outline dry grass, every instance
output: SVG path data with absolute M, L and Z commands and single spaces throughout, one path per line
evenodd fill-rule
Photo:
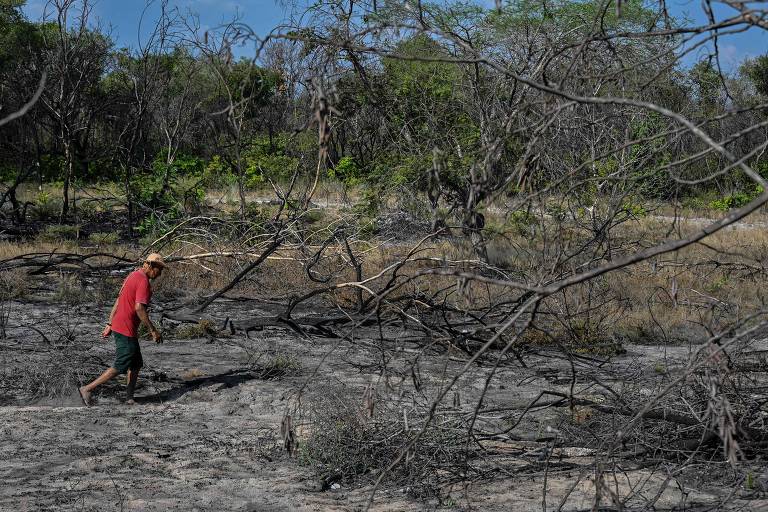
M 760 226 L 724 230 L 705 240 L 708 246 L 698 244 L 660 258 L 611 273 L 584 287 L 577 286 L 545 301 L 542 310 L 550 316 L 538 326 L 556 336 L 580 344 L 601 343 L 619 339 L 645 339 L 649 341 L 683 340 L 701 334 L 706 326 L 713 328 L 746 315 L 761 307 L 766 293 L 762 287 L 763 263 L 768 257 L 768 232 Z M 550 220 L 506 215 L 494 210 L 486 218 L 497 226 L 489 232 L 489 258 L 498 269 L 489 275 L 530 282 L 547 282 L 551 262 L 559 250 L 573 250 L 590 233 L 577 223 L 553 224 Z M 284 300 L 315 288 L 357 280 L 341 245 L 333 243 L 311 269 L 314 276 L 327 280 L 323 284 L 309 279 L 307 266 L 314 247 L 302 249 L 284 246 L 229 294 Z M 170 300 L 184 299 L 190 295 L 207 295 L 229 283 L 253 258 L 239 257 L 176 262 L 154 286 L 159 297 Z M 415 279 L 402 287 L 402 294 L 429 298 L 459 309 L 480 309 L 520 295 L 508 289 L 472 283 L 459 287 L 456 278 L 430 276 Z M 615 227 L 611 234 L 620 247 L 619 254 L 690 233 L 702 227 L 698 221 L 682 221 L 673 225 L 669 219 L 647 216 Z M 447 259 L 466 269 L 478 268 L 471 246 L 460 238 L 431 241 L 424 246 L 428 248 L 418 256 L 424 259 L 406 264 L 401 271 L 402 276 L 412 276 Z M 402 259 L 413 245 L 358 241 L 353 244 L 365 278 Z M 92 252 L 94 247 L 80 247 L 74 240 L 38 240 L 20 243 L 0 242 L 0 260 L 34 252 Z M 209 250 L 237 250 L 236 245 L 221 240 L 214 246 L 205 245 L 205 240 L 178 242 L 162 249 L 179 257 Z M 23 270 L 0 275 L 0 287 L 7 298 L 26 294 Z M 357 290 L 346 288 L 317 298 L 318 304 L 353 307 L 357 300 Z M 58 298 L 73 303 L 92 299 L 67 280 L 60 280 Z M 138 257 L 140 248 L 112 244 L 112 237 L 93 236 L 94 240 L 116 254 Z M 111 283 L 88 292 L 97 300 L 109 301 L 116 285 Z M 329 204 L 341 199 L 341 190 L 321 190 Z M 323 213 L 322 225 L 339 219 L 336 206 Z M 386 279 L 369 283 L 375 291 Z M 749 222 L 762 222 L 765 215 L 761 213 Z M 599 314 L 593 313 L 595 302 L 601 304 Z M 554 233 L 560 238 L 553 244 Z
M 13 269 L 4 272 L 0 272 L 0 299 L 4 300 L 11 299 L 17 299 L 25 297 L 29 291 L 29 279 L 25 272 L 21 269 Z
M 77 253 L 85 253 L 76 242 L 71 240 L 67 241 L 34 240 L 34 241 L 15 242 L 9 241 L 0 241 L 0 260 L 11 259 L 25 254 L 36 253 L 70 252 Z
M 303 368 L 299 359 L 295 355 L 284 353 L 278 353 L 272 357 L 265 363 L 258 366 L 260 378 L 265 379 L 275 379 L 287 376 L 294 376 L 300 374 Z
M 348 484 L 371 483 L 393 462 L 400 452 L 424 426 L 427 411 L 409 406 L 407 415 L 394 400 L 380 400 L 372 411 L 350 401 L 350 390 L 325 390 L 312 403 L 309 419 L 312 425 L 306 437 L 299 445 L 299 460 L 314 467 L 321 476 L 325 486 L 338 481 Z M 474 472 L 473 465 L 466 465 L 467 455 L 464 442 L 466 431 L 459 415 L 451 415 L 438 412 L 436 417 L 400 464 L 386 474 L 384 484 L 401 488 L 410 495 L 422 499 L 440 496 L 443 488 L 454 479 L 456 474 L 465 471 Z
M 60 326 L 53 331 L 60 331 L 58 341 L 53 339 L 51 345 L 39 347 L 25 359 L 24 364 L 0 365 L 0 388 L 6 396 L 3 400 L 10 400 L 14 403 L 25 403 L 42 399 L 53 399 L 69 396 L 74 388 L 83 384 L 103 370 L 101 364 L 89 355 L 87 345 L 70 340 L 62 340 L 60 336 L 65 334 L 66 326 Z M 51 331 L 50 335 L 55 338 L 57 334 Z
M 584 287 L 573 287 L 563 294 L 546 300 L 544 310 L 554 316 L 571 317 L 567 326 L 558 321 L 548 322 L 543 326 L 557 336 L 565 336 L 582 344 L 640 337 L 652 341 L 682 340 L 702 334 L 701 324 L 715 326 L 753 311 L 761 306 L 765 293 L 761 286 L 762 264 L 768 254 L 768 235 L 761 229 L 724 230 L 706 241 L 720 253 L 702 245 L 694 245 L 677 253 L 612 273 Z M 285 298 L 322 285 L 307 278 L 306 254 L 288 248 L 282 250 L 239 285 L 231 294 L 267 298 Z M 223 259 L 216 262 L 175 264 L 167 275 L 183 276 L 183 280 L 172 279 L 173 284 L 183 281 L 185 289 L 194 292 L 215 290 L 225 285 L 241 270 L 248 260 Z M 542 270 L 542 262 L 538 261 L 536 241 L 507 233 L 501 241 L 493 241 L 492 246 L 497 248 L 504 272 L 513 278 L 535 279 Z M 421 257 L 435 259 L 408 263 L 402 270 L 403 275 L 414 275 L 420 270 L 435 265 L 437 260 L 477 261 L 468 245 L 444 240 L 431 243 Z M 373 275 L 406 255 L 411 245 L 377 246 L 361 242 L 354 246 L 362 261 L 364 278 Z M 461 309 L 481 308 L 515 295 L 510 290 L 470 283 L 461 294 L 451 292 L 447 304 Z M 341 247 L 330 246 L 313 270 L 317 275 L 329 278 L 327 284 L 355 281 L 355 271 L 346 261 Z M 642 240 L 645 245 L 660 240 L 668 225 L 653 219 L 643 219 L 623 225 L 621 237 Z M 410 282 L 402 291 L 417 295 L 430 295 L 438 290 L 456 285 L 456 278 L 430 276 Z M 342 289 L 323 297 L 325 303 L 352 307 L 356 302 L 356 290 Z M 602 304 L 598 315 L 589 312 L 596 302 Z M 692 230 L 697 227 L 683 225 L 682 230 Z M 375 290 L 379 283 L 370 283 Z
M 55 302 L 64 303 L 70 305 L 76 305 L 94 301 L 94 295 L 90 292 L 77 275 L 67 274 L 60 274 L 57 278 L 56 287 L 53 298 Z
M 204 371 L 197 368 L 191 368 L 181 374 L 181 378 L 184 380 L 193 380 L 205 376 L 206 374 Z
M 190 339 L 207 337 L 216 335 L 216 327 L 211 319 L 203 319 L 195 324 L 185 324 L 176 329 L 174 336 L 175 339 Z

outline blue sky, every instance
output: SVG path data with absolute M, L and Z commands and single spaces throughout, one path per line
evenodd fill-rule
M 733 69 L 746 58 L 750 58 L 768 53 L 768 30 L 753 27 L 743 33 L 728 35 L 722 38 L 718 44 L 720 52 L 721 64 L 728 69 Z M 707 24 L 707 18 L 702 8 L 700 0 L 672 0 L 667 2 L 668 7 L 673 15 L 690 19 L 697 24 Z M 736 14 L 734 10 L 715 1 L 713 5 L 715 19 L 720 20 L 732 17 Z M 711 49 L 710 45 L 709 47 L 698 50 L 694 58 L 685 59 L 689 62 L 705 57 Z
M 192 12 L 199 15 L 203 29 L 212 28 L 239 15 L 258 35 L 263 35 L 282 22 L 290 15 L 278 0 L 170 0 L 169 3 L 185 12 Z M 94 14 L 104 24 L 112 27 L 112 35 L 119 46 L 136 46 L 139 39 L 139 23 L 144 6 L 144 0 L 94 0 Z M 743 59 L 768 53 L 768 31 L 760 29 L 752 28 L 747 33 L 731 35 L 722 39 L 720 43 L 721 64 L 727 69 L 735 69 Z M 706 23 L 700 0 L 668 0 L 667 5 L 674 16 L 686 16 L 698 23 Z M 45 0 L 28 0 L 24 10 L 28 17 L 33 20 L 39 19 L 46 4 Z M 158 11 L 159 0 L 154 3 L 145 16 L 141 31 L 145 33 L 151 24 L 147 19 L 152 20 Z M 720 18 L 732 15 L 733 11 L 723 5 L 715 3 L 715 15 Z M 695 56 L 687 58 L 686 62 L 690 63 L 706 55 L 708 49 L 700 49 Z M 250 56 L 253 49 L 246 47 L 235 50 L 236 54 Z M 488 7 L 495 5 L 495 0 L 474 0 Z
M 198 14 L 202 30 L 213 28 L 229 21 L 238 16 L 259 35 L 265 34 L 285 20 L 286 16 L 290 14 L 275 0 L 169 0 L 169 7 L 176 7 L 183 13 Z M 160 11 L 159 0 L 155 0 L 147 9 L 142 22 L 142 13 L 145 7 L 145 0 L 92 0 L 93 9 L 92 17 L 99 20 L 103 27 L 111 27 L 111 34 L 118 46 L 137 46 L 140 36 L 145 39 Z M 28 0 L 23 9 L 27 17 L 32 20 L 39 20 L 43 15 L 46 4 L 46 0 Z M 242 48 L 235 53 L 249 56 L 253 53 L 250 48 Z

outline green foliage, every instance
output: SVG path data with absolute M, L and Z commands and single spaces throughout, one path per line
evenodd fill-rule
M 245 217 L 252 223 L 257 224 L 264 224 L 268 222 L 273 218 L 277 211 L 277 206 L 254 202 L 246 203 Z
M 45 227 L 43 231 L 39 233 L 38 238 L 39 240 L 49 242 L 59 242 L 69 240 L 75 240 L 79 238 L 80 232 L 80 226 L 76 225 L 61 225 L 53 224 Z
M 742 65 L 740 69 L 741 73 L 750 80 L 758 93 L 768 97 L 768 55 L 763 55 L 755 58 L 746 60 Z
M 357 165 L 352 157 L 345 156 L 332 168 L 328 170 L 328 175 L 330 178 L 335 179 L 349 186 L 353 186 L 359 183 L 362 176 L 360 168 Z
M 324 212 L 321 208 L 307 210 L 301 217 L 302 222 L 307 225 L 312 224 L 316 224 L 327 218 Z
M 634 202 L 628 199 L 622 204 L 621 209 L 626 212 L 630 217 L 637 218 L 642 218 L 647 216 L 648 212 L 646 208 L 643 204 Z
M 46 191 L 42 191 L 38 193 L 31 211 L 31 215 L 34 220 L 44 221 L 55 218 L 59 212 L 61 207 L 61 200 L 52 196 L 53 195 Z
M 481 55 L 500 58 L 523 33 L 543 37 L 553 57 L 531 77 L 569 89 L 575 84 L 559 75 L 576 47 L 584 50 L 581 77 L 596 77 L 618 61 L 633 64 L 631 75 L 616 68 L 593 94 L 611 96 L 646 98 L 675 93 L 675 111 L 692 107 L 693 118 L 724 108 L 723 82 L 711 60 L 704 60 L 691 68 L 661 73 L 641 90 L 632 87 L 634 80 L 645 81 L 642 54 L 646 38 L 611 37 L 619 32 L 652 30 L 663 22 L 650 4 L 641 0 L 622 1 L 621 13 L 595 0 L 504 0 L 499 10 L 460 0 L 424 3 L 428 31 L 406 31 L 377 40 L 372 32 L 371 44 L 385 44 L 388 57 L 357 62 L 351 53 L 329 99 L 335 108 L 330 157 L 337 161 L 326 175 L 348 186 L 364 185 L 366 192 L 356 209 L 362 218 L 377 217 L 383 197 L 404 191 L 422 201 L 425 191 L 438 192 L 440 206 L 468 204 L 469 170 L 481 167 L 490 140 L 503 139 L 499 163 L 482 169 L 483 193 L 497 185 L 513 189 L 518 180 L 510 179 L 529 140 L 525 128 L 540 111 L 503 72 L 461 61 L 468 53 L 439 32 L 462 34 Z M 248 187 L 262 187 L 267 180 L 286 181 L 297 170 L 310 177 L 317 163 L 316 135 L 312 129 L 297 135 L 279 131 L 299 124 L 283 115 L 308 110 L 310 95 L 301 86 L 286 95 L 281 58 L 275 53 L 275 71 L 263 68 L 246 59 L 232 61 L 223 54 L 205 54 L 183 44 L 145 55 L 130 49 L 114 49 L 108 35 L 96 29 L 59 34 L 55 23 L 36 24 L 25 21 L 20 0 L 0 2 L 0 93 L 6 109 L 10 93 L 28 97 L 41 69 L 50 69 L 49 84 L 65 86 L 82 72 L 75 57 L 98 51 L 104 57 L 89 65 L 83 99 L 71 112 L 83 118 L 71 143 L 76 155 L 75 178 L 81 185 L 130 171 L 129 198 L 136 201 L 141 234 L 148 235 L 176 216 L 203 207 L 206 187 L 227 187 L 236 183 L 241 169 Z M 592 142 L 604 157 L 573 180 L 593 180 L 578 193 L 586 204 L 597 200 L 600 178 L 620 193 L 638 193 L 638 198 L 621 206 L 632 216 L 646 215 L 640 197 L 668 198 L 680 189 L 665 167 L 678 159 L 668 131 L 674 125 L 661 115 L 626 105 L 616 112 L 606 105 L 600 135 Z M 54 103 L 50 95 L 35 108 L 35 140 L 41 143 L 40 177 L 43 181 L 62 180 L 65 169 L 61 141 L 65 138 L 50 110 Z M 552 158 L 535 158 L 524 187 L 537 187 L 536 179 L 552 183 L 595 153 L 583 136 L 553 146 Z M 768 94 L 768 54 L 745 62 L 740 73 L 762 94 Z M 409 2 L 388 2 L 370 17 L 390 26 L 414 19 Z M 161 148 L 166 142 L 158 119 L 179 121 L 179 155 L 168 165 Z M 611 41 L 611 50 L 574 46 L 594 31 L 595 21 Z M 31 210 L 33 217 L 47 220 L 57 215 L 62 204 L 43 196 Z M 739 192 L 709 202 L 711 207 L 723 210 L 742 205 L 752 194 Z M 233 118 L 242 119 L 242 160 L 233 161 Z M 74 41 L 71 65 L 56 67 L 47 64 L 64 54 L 55 45 Z M 617 153 L 603 152 L 625 135 L 643 141 Z M 9 158 L 0 163 L 0 178 L 13 179 L 20 164 Z M 509 220 L 517 233 L 530 233 L 532 223 L 514 213 Z M 322 50 L 321 43 L 304 41 L 303 52 Z M 129 143 L 134 121 L 140 136 L 135 148 Z M 716 185 L 737 191 L 742 183 L 733 181 Z M 509 128 L 499 124 L 518 105 Z M 671 38 L 655 47 L 666 51 L 676 42 Z M 154 218 L 140 219 L 150 209 L 160 212 Z M 593 85 L 586 82 L 578 86 L 581 95 Z M 148 170 L 145 155 L 157 155 Z M 27 149 L 32 156 L 32 135 L 27 135 Z M 564 218 L 564 210 L 551 211 L 554 218 Z M 147 106 L 143 120 L 132 117 Z M 25 80 L 15 93 L 17 76 Z M 578 119 L 563 111 L 564 120 Z M 302 33 L 312 40 L 311 28 Z
M 712 280 L 704 283 L 704 289 L 709 293 L 717 293 L 724 289 L 729 283 L 728 276 L 722 275 Z
M 525 210 L 517 210 L 508 213 L 505 225 L 519 236 L 529 236 L 533 234 L 537 220 L 533 214 Z
M 170 219 L 178 218 L 182 212 L 191 210 L 196 211 L 201 207 L 205 197 L 205 161 L 199 157 L 181 154 L 177 156 L 171 164 L 166 163 L 161 155 L 157 156 L 152 165 L 152 172 L 133 175 L 131 182 L 131 188 L 137 201 L 141 204 L 164 210 L 165 216 Z M 148 224 L 144 223 L 140 226 L 140 232 L 147 233 Z M 149 225 L 154 221 L 148 220 Z
M 233 185 L 237 183 L 237 175 L 231 171 L 233 170 L 223 162 L 220 155 L 216 154 L 206 164 L 202 174 L 202 185 L 211 188 L 221 188 Z
M 232 101 L 236 103 L 243 103 L 247 101 L 249 108 L 252 110 L 267 103 L 280 81 L 280 76 L 274 72 L 260 68 L 250 59 L 243 57 L 233 65 L 224 67 L 227 72 L 225 77 L 228 88 L 232 94 Z
M 167 61 L 168 72 L 173 74 L 173 84 L 180 91 L 186 87 L 185 81 L 188 68 L 202 64 L 201 72 L 195 74 L 200 86 L 197 91 L 203 100 L 203 105 L 207 110 L 220 111 L 232 106 L 234 115 L 252 121 L 258 113 L 260 108 L 268 104 L 276 90 L 282 82 L 281 76 L 274 71 L 261 68 L 250 59 L 244 57 L 233 63 L 223 56 L 206 56 L 203 62 L 197 61 L 187 50 L 179 49 L 171 56 L 164 56 Z M 176 96 L 175 91 L 171 91 L 172 96 Z M 219 133 L 226 135 L 226 131 Z
M 363 240 L 367 240 L 372 238 L 377 232 L 378 226 L 375 218 L 366 216 L 360 216 L 357 222 L 358 233 L 358 237 Z
M 100 246 L 107 245 L 111 245 L 115 244 L 119 240 L 119 236 L 117 232 L 111 231 L 113 232 L 95 232 L 90 234 L 89 239 L 93 242 Z
M 58 155 L 43 155 L 41 158 L 39 171 L 44 181 L 48 182 L 61 180 L 64 172 L 64 158 Z
M 396 96 L 408 102 L 406 109 L 412 107 L 411 102 L 420 101 L 426 98 L 432 100 L 448 100 L 453 97 L 455 85 L 461 80 L 460 72 L 457 66 L 440 62 L 425 62 L 391 58 L 385 58 L 384 63 L 386 74 Z M 446 56 L 445 50 L 434 40 L 423 34 L 419 34 L 400 43 L 396 49 L 396 53 L 408 57 L 437 57 Z
M 246 182 L 247 186 L 257 188 L 269 179 L 276 181 L 287 181 L 299 167 L 300 159 L 287 153 L 289 145 L 295 142 L 286 134 L 282 134 L 270 140 L 267 136 L 258 136 L 253 139 L 244 153 Z
M 719 73 L 710 60 L 704 60 L 694 65 L 689 74 L 698 100 L 701 107 L 705 113 L 711 113 L 717 109 L 720 103 L 720 99 L 722 87 L 722 80 Z
M 739 191 L 712 201 L 709 203 L 709 207 L 721 211 L 727 211 L 734 208 L 739 208 L 749 203 L 762 193 L 762 187 L 756 186 L 751 192 Z
M 353 208 L 354 212 L 365 217 L 375 218 L 378 214 L 383 205 L 382 200 L 383 199 L 381 190 L 370 187 L 364 189 L 362 192 L 362 196 L 360 200 Z
M 632 138 L 642 142 L 632 145 L 629 149 L 628 157 L 624 164 L 629 170 L 631 179 L 625 185 L 631 187 L 644 197 L 666 199 L 672 197 L 678 188 L 677 182 L 672 178 L 666 166 L 672 161 L 672 155 L 666 147 L 666 139 L 663 135 L 668 128 L 667 122 L 659 113 L 651 112 L 635 117 L 630 123 Z M 610 157 L 607 162 L 603 164 L 603 176 L 608 176 L 619 168 L 619 163 L 615 157 Z
M 0 164 L 0 181 L 5 182 L 12 182 L 16 177 L 19 171 L 15 166 L 9 165 L 4 165 Z
M 748 490 L 752 490 L 755 489 L 755 477 L 753 471 L 748 471 L 746 477 L 745 482 L 745 486 Z
M 170 207 L 164 210 L 159 210 L 153 211 L 142 219 L 135 228 L 141 239 L 141 243 L 148 243 L 153 241 L 161 234 L 166 232 L 170 225 L 176 223 L 183 215 L 183 211 L 181 205 L 177 203 Z
M 546 204 L 546 210 L 547 214 L 554 220 L 558 222 L 562 222 L 567 218 L 568 214 L 568 209 L 558 202 L 553 204 Z M 523 212 L 516 211 L 512 213 L 518 214 Z
M 659 17 L 640 0 L 622 1 L 621 16 L 618 16 L 615 9 L 606 9 L 603 3 L 589 0 L 585 1 L 561 0 L 542 2 L 538 0 L 516 0 L 502 3 L 502 8 L 500 12 L 495 9 L 491 9 L 488 17 L 489 21 L 498 32 L 505 33 L 519 30 L 556 31 L 565 35 L 564 43 L 580 40 L 591 27 L 587 20 L 600 19 L 602 30 L 610 31 L 631 30 L 650 30 L 660 23 Z
M 29 59 L 29 50 L 39 46 L 39 33 L 35 25 L 26 21 L 20 7 L 26 2 L 19 0 L 3 0 L 0 4 L 0 73 Z
M 681 203 L 682 207 L 691 209 L 696 210 L 700 210 L 704 209 L 709 208 L 709 204 L 712 200 L 712 199 L 698 195 L 694 196 L 688 196 L 684 198 Z
M 407 58 L 384 58 L 380 80 L 386 90 L 378 91 L 385 99 L 388 116 L 387 122 L 393 132 L 402 133 L 408 142 L 409 150 L 405 151 L 401 147 L 388 149 L 371 162 L 354 162 L 361 168 L 360 175 L 365 182 L 394 187 L 406 186 L 414 192 L 427 189 L 437 154 L 440 161 L 440 186 L 446 189 L 462 189 L 465 185 L 465 178 L 480 149 L 480 131 L 476 123 L 464 107 L 466 90 L 462 86 L 465 80 L 462 68 L 455 64 L 444 62 L 426 62 L 420 59 L 427 57 L 438 59 L 451 57 L 449 51 L 438 41 L 422 34 L 405 39 L 397 44 L 394 53 Z M 371 126 L 372 130 L 380 130 L 380 126 Z M 408 57 L 418 58 L 411 61 Z
M 764 178 L 768 178 L 768 159 L 762 158 L 752 162 L 751 164 L 752 168 L 760 174 Z

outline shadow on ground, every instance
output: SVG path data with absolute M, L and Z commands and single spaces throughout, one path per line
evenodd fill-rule
M 220 384 L 218 390 L 236 387 L 246 382 L 263 377 L 260 373 L 247 370 L 235 369 L 217 375 L 202 377 L 187 381 L 181 385 L 155 394 L 141 397 L 136 397 L 136 402 L 142 404 L 161 403 L 177 400 L 188 393 L 210 385 Z

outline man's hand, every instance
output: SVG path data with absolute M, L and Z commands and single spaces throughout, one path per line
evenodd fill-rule
M 106 338 L 111 334 L 112 330 L 111 324 L 107 324 L 101 334 L 102 338 Z
M 146 307 L 143 303 L 137 302 L 135 305 L 135 310 L 137 315 L 141 321 L 148 329 L 153 340 L 157 343 L 162 343 L 162 336 L 155 326 L 150 320 L 147 312 Z

